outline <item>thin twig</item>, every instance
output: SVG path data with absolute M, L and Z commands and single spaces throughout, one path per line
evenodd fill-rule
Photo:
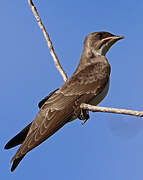
M 131 115 L 136 116 L 143 117 L 143 111 L 141 111 L 130 110 L 124 109 L 112 108 L 104 107 L 94 106 L 92 105 L 82 103 L 80 107 L 83 109 L 89 110 L 93 112 L 102 112 L 113 113 L 120 114 Z
M 55 65 L 57 69 L 60 73 L 64 81 L 66 81 L 68 79 L 66 74 L 62 68 L 60 64 L 59 60 L 55 52 L 53 47 L 52 42 L 50 39 L 49 35 L 46 30 L 38 14 L 37 10 L 32 1 L 33 0 L 28 0 L 29 6 L 30 6 L 33 13 L 33 15 L 34 15 L 41 30 L 47 43 L 48 47 L 50 51 L 50 53 L 54 61 Z

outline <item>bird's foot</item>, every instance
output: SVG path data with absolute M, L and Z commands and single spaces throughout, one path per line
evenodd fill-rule
M 89 119 L 89 114 L 88 110 L 85 110 L 81 109 L 80 114 L 78 116 L 79 119 L 82 120 L 82 124 L 81 122 L 82 125 L 86 123 L 85 122 Z

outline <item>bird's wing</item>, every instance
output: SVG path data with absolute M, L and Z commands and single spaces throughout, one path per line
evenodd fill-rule
M 52 91 L 49 95 L 45 97 L 38 103 L 38 107 L 41 108 L 48 99 L 59 89 L 55 89 L 57 90 Z
M 110 66 L 107 61 L 98 61 L 100 62 L 95 62 L 95 63 L 87 66 L 82 70 L 78 73 L 73 75 L 59 90 L 61 92 L 66 96 L 69 96 L 73 94 L 76 95 L 92 94 L 96 95 L 100 93 L 102 91 L 109 79 L 110 73 Z M 105 57 L 102 57 L 102 59 L 105 59 Z
M 63 94 L 61 93 L 59 94 L 53 94 L 49 100 L 48 99 L 49 103 L 44 104 L 33 121 L 28 133 L 24 141 L 16 153 L 11 160 L 12 163 L 13 161 L 13 164 L 11 168 L 11 171 L 15 171 L 14 170 L 18 165 L 27 152 L 29 151 L 41 143 L 53 134 L 66 123 L 71 120 L 72 116 L 72 106 L 69 110 L 69 104 L 74 104 L 74 101 L 76 96 L 70 96 L 65 98 Z M 51 104 L 53 103 L 58 103 L 58 106 L 61 108 L 52 108 Z M 65 105 L 63 108 L 64 100 L 66 104 L 67 102 L 67 108 Z
M 42 107 L 32 123 L 31 127 L 25 140 L 18 150 L 14 156 L 11 161 L 12 163 L 14 160 L 14 163 L 19 160 L 29 151 L 41 143 L 53 134 L 66 123 L 72 118 L 74 110 L 74 106 L 79 98 L 82 103 L 87 102 L 94 96 L 101 92 L 103 88 L 107 82 L 109 78 L 110 72 L 110 67 L 100 62 L 88 66 L 82 70 L 78 73 L 74 75 L 58 90 L 48 99 Z

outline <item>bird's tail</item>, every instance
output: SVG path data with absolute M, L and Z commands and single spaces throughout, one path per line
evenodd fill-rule
M 6 144 L 4 148 L 7 149 L 13 148 L 14 147 L 20 144 L 22 144 L 25 139 L 27 135 L 29 130 L 32 123 L 31 123 L 28 125 L 14 137 Z
M 20 162 L 24 157 L 26 154 L 22 156 L 13 160 L 13 159 L 12 157 L 11 164 L 13 162 L 11 169 L 11 172 L 13 172 L 16 168 Z

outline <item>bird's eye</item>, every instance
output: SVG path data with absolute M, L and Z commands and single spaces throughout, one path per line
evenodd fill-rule
M 98 33 L 97 36 L 99 39 L 102 39 L 103 35 L 102 33 Z

